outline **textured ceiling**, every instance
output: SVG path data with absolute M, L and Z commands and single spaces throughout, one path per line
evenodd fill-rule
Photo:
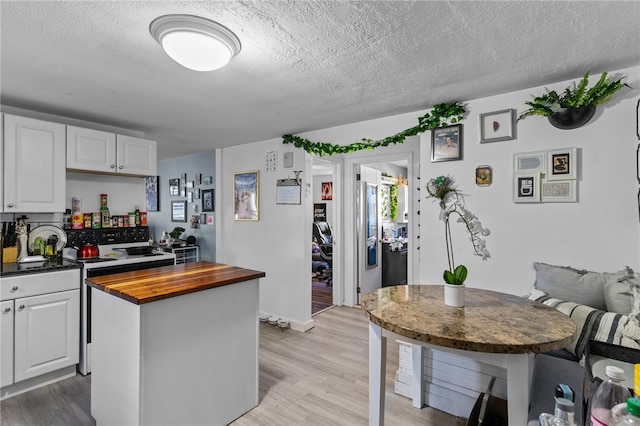
M 0 102 L 4 105 L 50 113 L 140 131 L 159 142 L 160 160 L 207 150 L 428 108 L 440 102 L 461 101 L 577 78 L 589 69 L 593 74 L 640 64 L 640 1 L 601 1 L 450 2 L 366 1 L 15 1 L 0 1 Z M 175 13 L 199 15 L 217 21 L 234 31 L 242 42 L 242 51 L 226 68 L 206 73 L 186 70 L 167 57 L 149 33 L 149 25 L 157 16 Z

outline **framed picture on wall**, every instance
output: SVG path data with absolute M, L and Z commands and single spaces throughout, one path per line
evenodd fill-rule
M 515 139 L 516 125 L 516 109 L 507 109 L 505 110 L 497 111 L 488 113 L 480 114 L 480 143 L 503 141 Z
M 577 148 L 566 148 L 568 149 L 554 150 L 547 151 L 547 159 L 548 169 L 544 179 L 548 180 L 562 180 L 577 179 Z
M 332 182 L 322 182 L 321 195 L 321 200 L 332 200 Z
M 562 180 L 564 181 L 557 180 L 547 181 L 545 180 L 541 182 L 541 202 L 576 202 L 577 200 L 576 186 L 577 182 L 576 180 Z
M 158 194 L 158 176 L 146 176 L 145 179 L 145 191 L 146 211 L 159 211 Z
M 492 184 L 493 180 L 493 171 L 491 166 L 483 165 L 476 168 L 475 178 L 477 186 L 488 186 Z
M 375 268 L 378 264 L 378 223 L 377 194 L 378 186 L 373 184 L 367 183 L 366 186 L 366 229 L 367 261 L 366 265 L 367 269 Z
M 514 155 L 514 173 L 518 173 L 523 172 L 528 173 L 532 173 L 536 172 L 541 173 L 545 173 L 546 169 L 546 151 L 534 151 L 536 152 L 516 153 Z
M 206 190 L 202 190 L 201 194 L 202 198 L 202 211 L 205 212 L 211 212 L 215 211 L 214 206 L 214 189 L 204 189 Z
M 174 222 L 187 222 L 186 214 L 187 206 L 187 201 L 172 201 L 171 204 L 172 208 L 171 215 L 171 220 Z
M 255 221 L 259 220 L 259 171 L 250 171 L 248 172 L 235 173 L 233 182 L 234 186 L 234 220 Z
M 169 179 L 169 186 L 170 196 L 179 196 L 180 194 L 180 179 Z
M 514 203 L 537 203 L 541 201 L 540 192 L 540 173 L 521 173 L 514 175 L 513 189 L 514 193 Z
M 432 130 L 431 153 L 431 162 L 462 160 L 463 137 L 462 132 L 462 124 L 455 125 L 437 128 Z

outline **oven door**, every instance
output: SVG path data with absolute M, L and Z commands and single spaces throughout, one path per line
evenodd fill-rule
M 115 264 L 118 261 L 109 262 L 110 266 L 100 267 L 90 267 L 97 264 L 85 264 L 83 269 L 81 291 L 82 298 L 81 309 L 81 324 L 80 361 L 78 367 L 79 372 L 84 375 L 90 374 L 91 370 L 91 288 L 84 283 L 86 278 L 147 269 L 165 266 L 171 266 L 175 264 L 175 258 L 166 258 L 153 260 L 137 263 Z

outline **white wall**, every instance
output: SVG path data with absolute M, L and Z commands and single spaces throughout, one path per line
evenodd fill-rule
M 301 150 L 294 150 L 294 168 L 283 169 L 282 160 L 283 146 L 280 138 L 266 141 L 216 150 L 217 190 L 216 198 L 217 242 L 217 258 L 219 262 L 265 272 L 267 277 L 260 279 L 260 312 L 271 315 L 290 320 L 293 328 L 306 329 L 312 326 L 310 300 L 312 207 L 310 158 Z M 259 170 L 259 221 L 233 221 L 233 173 Z M 294 178 L 293 170 L 302 170 L 302 201 L 300 205 L 276 205 L 276 183 L 277 179 Z M 277 171 L 267 173 L 264 168 L 266 152 L 278 150 Z
M 447 174 L 455 177 L 461 191 L 466 194 L 467 207 L 493 232 L 486 240 L 492 258 L 485 262 L 472 255 L 472 246 L 460 225 L 453 227 L 456 262 L 465 264 L 469 270 L 467 285 L 515 294 L 523 294 L 531 288 L 535 277 L 531 262 L 538 261 L 597 271 L 617 271 L 628 265 L 640 272 L 640 252 L 638 198 L 638 182 L 636 176 L 636 107 L 640 75 L 640 66 L 620 71 L 634 90 L 624 89 L 614 96 L 614 101 L 599 107 L 593 120 L 583 127 L 572 130 L 560 130 L 552 127 L 544 117 L 533 116 L 517 122 L 517 140 L 479 144 L 479 114 L 516 107 L 520 114 L 526 107 L 523 102 L 545 92 L 542 87 L 466 102 L 468 115 L 464 121 L 464 161 L 430 163 L 430 150 L 422 149 L 421 156 L 423 186 L 430 177 Z M 512 197 L 513 153 L 559 149 L 577 146 L 579 165 L 578 169 L 579 203 L 515 204 Z M 446 255 L 442 222 L 438 221 L 438 205 L 423 199 L 421 216 L 421 281 L 425 283 L 442 283 L 441 275 L 446 266 Z M 487 164 L 493 167 L 494 183 L 487 187 L 477 187 L 474 181 L 475 167 Z M 546 85 L 560 92 L 573 81 Z M 422 148 L 430 145 L 430 134 L 423 134 Z
M 412 193 L 421 197 L 421 202 L 411 202 L 412 247 L 419 247 L 419 265 L 410 266 L 410 278 L 415 283 L 442 283 L 442 270 L 447 266 L 442 223 L 438 220 L 438 206 L 425 198 L 424 186 L 430 177 L 445 174 L 453 175 L 467 198 L 468 206 L 492 232 L 486 242 L 493 258 L 485 262 L 472 255 L 470 243 L 461 228 L 453 226 L 456 261 L 469 267 L 468 285 L 521 295 L 531 288 L 534 277 L 531 262 L 539 261 L 599 271 L 617 271 L 627 264 L 640 272 L 640 248 L 636 169 L 636 105 L 640 83 L 640 66 L 621 70 L 634 90 L 624 90 L 614 96 L 614 101 L 602 106 L 588 125 L 574 130 L 557 130 L 542 117 L 530 117 L 517 123 L 517 140 L 479 144 L 479 114 L 511 108 L 523 111 L 531 94 L 542 94 L 545 88 L 539 87 L 477 100 L 463 100 L 468 112 L 464 121 L 464 156 L 462 161 L 430 163 L 430 132 L 421 136 L 419 144 L 409 140 L 402 145 L 344 156 L 344 246 L 345 267 L 343 299 L 347 305 L 353 303 L 352 290 L 356 278 L 349 270 L 349 259 L 354 251 L 347 201 L 351 200 L 352 189 L 347 178 L 352 176 L 354 162 L 359 158 L 371 158 L 369 162 L 378 162 L 383 154 L 403 153 L 418 154 L 421 169 L 408 178 L 415 183 L 423 190 Z M 222 150 L 221 169 L 224 215 L 220 218 L 221 232 L 218 256 L 223 262 L 265 271 L 268 276 L 261 280 L 261 311 L 305 323 L 310 322 L 310 256 L 309 252 L 312 200 L 303 196 L 302 206 L 275 206 L 275 180 L 290 175 L 281 168 L 282 141 L 278 138 Z M 514 204 L 512 196 L 513 153 L 579 147 L 579 203 Z M 232 172 L 262 169 L 265 153 L 272 150 L 278 150 L 278 173 L 261 173 L 261 205 L 259 222 L 234 222 L 231 217 Z M 416 125 L 426 110 L 301 134 L 311 140 L 347 144 L 363 138 L 379 139 Z M 494 183 L 487 187 L 476 187 L 474 179 L 475 167 L 490 164 L 494 172 Z M 311 168 L 304 151 L 285 146 L 294 152 L 294 170 L 304 170 L 303 178 L 308 181 Z M 546 87 L 563 90 L 572 81 L 549 83 Z M 413 240 L 420 223 L 420 241 Z M 334 187 L 334 201 L 338 190 Z

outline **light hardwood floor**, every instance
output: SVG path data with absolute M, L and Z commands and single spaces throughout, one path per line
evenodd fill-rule
M 368 425 L 368 322 L 362 311 L 356 308 L 335 307 L 314 316 L 315 327 L 306 333 L 284 330 L 265 324 L 260 324 L 260 405 L 233 422 L 233 426 Z M 90 377 L 77 377 L 0 402 L 0 422 L 1 426 L 46 425 L 75 426 L 96 425 L 90 414 Z M 430 408 L 416 409 L 411 406 L 410 400 L 394 393 L 393 383 L 398 364 L 398 347 L 394 339 L 388 338 L 387 383 L 385 425 L 463 426 L 466 421 Z

